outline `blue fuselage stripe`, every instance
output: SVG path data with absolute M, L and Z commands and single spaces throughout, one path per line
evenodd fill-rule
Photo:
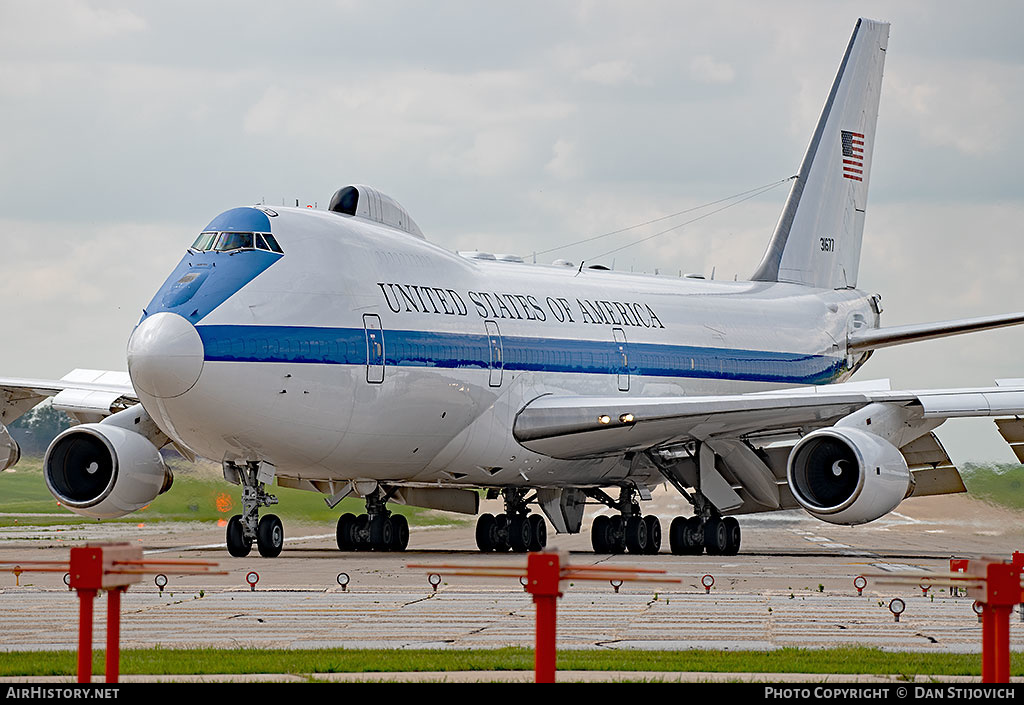
M 624 353 L 618 342 L 510 336 L 498 339 L 483 335 L 404 330 L 384 330 L 384 360 L 370 359 L 365 331 L 361 328 L 222 325 L 198 325 L 207 361 L 354 365 L 383 364 L 389 367 L 427 367 L 457 369 L 488 369 L 606 375 L 625 374 L 654 377 L 723 379 L 798 384 L 827 384 L 846 370 L 844 358 L 809 354 L 628 342 Z

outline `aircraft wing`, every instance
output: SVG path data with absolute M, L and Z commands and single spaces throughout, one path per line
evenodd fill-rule
M 874 402 L 906 408 L 921 424 L 955 417 L 1024 415 L 1024 380 L 1011 380 L 997 387 L 915 391 L 892 391 L 881 385 L 853 384 L 738 395 L 678 397 L 591 397 L 546 395 L 536 399 L 519 411 L 513 431 L 518 442 L 532 451 L 562 459 L 601 457 L 646 450 L 692 441 L 711 441 L 715 439 L 761 439 L 766 442 L 799 436 L 830 425 Z
M 76 369 L 58 380 L 48 380 L 0 377 L 0 427 L 13 421 L 47 398 L 52 397 L 54 407 L 69 414 L 80 422 L 94 422 L 137 403 L 138 399 L 127 373 L 123 372 Z

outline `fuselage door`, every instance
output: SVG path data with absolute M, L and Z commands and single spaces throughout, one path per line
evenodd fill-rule
M 366 374 L 368 383 L 377 384 L 382 383 L 384 378 L 385 359 L 384 336 L 379 316 L 375 314 L 364 314 L 363 319 L 366 339 L 367 357 L 367 369 Z
M 618 389 L 621 391 L 629 391 L 629 385 L 630 383 L 629 376 L 627 342 L 624 331 L 620 328 L 613 328 L 613 333 L 619 371 L 618 372 Z
M 486 320 L 485 325 L 488 340 L 489 352 L 489 385 L 493 387 L 498 387 L 502 384 L 503 368 L 503 355 L 501 335 L 496 321 Z

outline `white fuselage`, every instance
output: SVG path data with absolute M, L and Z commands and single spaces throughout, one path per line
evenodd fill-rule
M 844 381 L 860 362 L 846 357 L 846 336 L 851 327 L 879 325 L 869 297 L 856 289 L 824 290 L 786 283 L 723 282 L 473 258 L 451 253 L 422 239 L 364 219 L 318 210 L 281 208 L 268 219 L 284 255 L 254 252 L 190 252 L 151 304 L 133 337 L 162 316 L 183 316 L 198 332 L 203 345 L 198 377 L 184 392 L 146 393 L 160 386 L 132 368 L 132 354 L 142 343 L 130 343 L 129 368 L 144 407 L 169 436 L 200 455 L 215 460 L 260 460 L 273 464 L 279 477 L 316 481 L 353 479 L 474 486 L 615 484 L 631 470 L 622 459 L 560 461 L 527 451 L 511 436 L 515 415 L 526 403 L 544 394 L 652 396 L 734 393 Z M 190 285 L 199 270 L 205 278 L 194 296 L 173 293 Z M 224 291 L 190 311 L 220 281 Z M 261 262 L 248 279 L 246 258 Z

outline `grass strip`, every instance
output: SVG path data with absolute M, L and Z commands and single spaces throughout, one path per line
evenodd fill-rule
M 462 650 L 334 649 L 312 650 L 267 649 L 129 649 L 121 652 L 121 673 L 144 675 L 285 674 L 478 671 L 531 671 L 535 665 L 532 649 L 508 648 L 489 650 Z M 686 650 L 682 651 L 564 650 L 558 654 L 558 670 L 745 673 L 872 674 L 906 676 L 981 676 L 981 654 L 890 652 L 869 648 L 811 649 L 788 648 L 771 651 Z M 47 652 L 6 652 L 0 660 L 0 676 L 73 676 L 76 671 L 76 654 L 72 651 Z M 1011 675 L 1024 676 L 1024 653 L 1011 654 Z M 104 652 L 94 652 L 93 673 L 100 676 L 104 671 Z

